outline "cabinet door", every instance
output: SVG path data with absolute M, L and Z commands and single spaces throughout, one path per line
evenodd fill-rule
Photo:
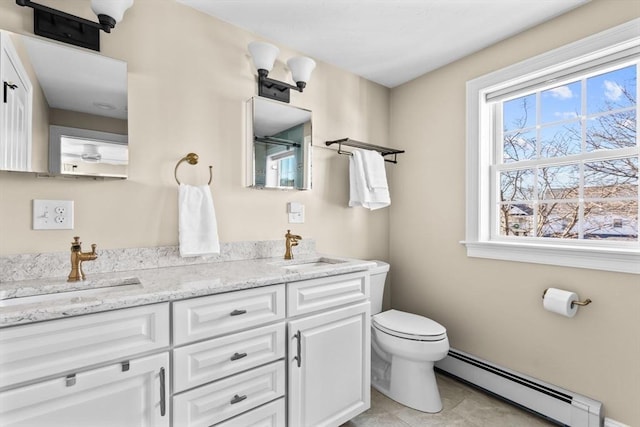
M 288 326 L 289 351 L 288 355 L 289 385 L 288 419 L 290 427 L 337 427 L 370 407 L 370 302 L 355 305 L 303 318 L 290 322 Z
M 130 360 L 128 369 L 120 363 L 97 369 L 10 390 L 0 393 L 0 424 L 4 427 L 31 427 L 36 426 L 59 427 L 134 427 L 168 427 L 170 417 L 168 411 L 168 373 L 169 360 L 168 353 Z
M 131 359 L 137 355 L 159 350 L 169 346 L 169 303 L 161 303 L 152 305 L 79 316 L 0 329 L 0 387 L 4 388 L 33 381 L 116 361 Z
M 0 170 L 31 171 L 31 133 L 32 85 L 7 33 L 3 33 L 0 37 L 0 83 L 2 91 L 0 102 Z

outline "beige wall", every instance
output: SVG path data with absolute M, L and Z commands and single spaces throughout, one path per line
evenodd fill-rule
M 304 192 L 257 190 L 244 188 L 244 102 L 257 93 L 256 76 L 246 46 L 258 37 L 170 0 L 137 0 L 112 33 L 101 35 L 102 54 L 128 62 L 129 98 L 130 178 L 125 181 L 99 181 L 62 178 L 42 178 L 16 173 L 0 173 L 0 253 L 7 254 L 65 251 L 73 235 L 80 235 L 85 243 L 96 242 L 99 248 L 147 247 L 177 244 L 177 187 L 172 174 L 176 163 L 189 152 L 199 153 L 201 162 L 198 166 L 181 166 L 181 180 L 188 183 L 206 183 L 209 163 L 213 165 L 212 193 L 216 207 L 220 238 L 225 242 L 284 238 L 287 228 L 307 238 L 315 238 L 320 251 L 343 256 L 388 259 L 388 209 L 373 212 L 348 208 L 348 158 L 322 146 L 324 141 L 348 136 L 378 144 L 387 144 L 389 131 L 389 90 L 320 61 L 304 94 L 292 93 L 290 104 L 313 110 L 313 168 L 313 190 Z M 31 231 L 31 201 L 35 199 L 70 199 L 75 201 L 75 229 L 71 231 Z M 0 2 L 0 28 L 23 34 L 33 34 L 32 9 L 19 7 L 9 0 Z M 88 1 L 66 0 L 44 0 L 39 2 L 95 21 Z M 301 225 L 287 223 L 286 204 L 289 200 L 305 203 L 307 220 Z M 283 62 L 297 54 L 280 45 L 281 57 L 270 76 L 288 81 Z
M 96 131 L 107 132 L 127 135 L 127 120 L 113 118 L 91 114 L 83 113 L 67 110 L 53 108 L 49 110 L 50 124 L 60 126 L 80 128 Z
M 640 15 L 640 1 L 595 0 L 585 6 L 392 90 L 391 99 L 391 142 L 407 151 L 391 174 L 395 187 L 390 223 L 390 253 L 392 269 L 392 304 L 395 308 L 427 315 L 446 326 L 453 347 L 603 402 L 607 416 L 630 425 L 640 426 L 640 282 L 637 275 L 468 258 L 461 242 L 465 235 L 465 85 L 466 81 L 622 23 Z M 594 303 L 580 310 L 574 319 L 569 319 L 543 311 L 541 299 L 543 290 L 551 286 L 571 289 Z

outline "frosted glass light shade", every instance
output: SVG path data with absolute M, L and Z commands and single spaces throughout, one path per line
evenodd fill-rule
M 91 7 L 93 11 L 96 15 L 106 15 L 114 19 L 116 23 L 121 21 L 126 10 L 133 5 L 133 0 L 91 0 Z
M 306 57 L 295 57 L 288 60 L 287 64 L 292 74 L 293 81 L 297 83 L 302 82 L 306 84 L 309 80 L 312 72 L 316 65 L 315 61 L 310 58 Z
M 252 56 L 255 67 L 259 70 L 262 69 L 269 71 L 271 71 L 280 50 L 275 46 L 264 42 L 252 42 L 247 46 Z

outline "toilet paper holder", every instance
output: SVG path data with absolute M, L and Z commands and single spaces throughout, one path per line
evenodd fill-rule
M 571 303 L 571 307 L 573 307 L 575 305 L 581 306 L 585 306 L 591 303 L 592 301 L 591 299 L 587 299 L 583 301 L 572 301 Z M 543 293 L 542 298 L 544 299 L 545 296 L 548 289 L 545 289 Z

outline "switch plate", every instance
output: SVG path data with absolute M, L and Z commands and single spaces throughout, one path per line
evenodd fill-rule
M 33 199 L 33 230 L 72 230 L 74 223 L 74 202 L 66 200 L 37 200 Z
M 299 224 L 304 223 L 304 205 L 300 203 L 296 202 L 289 202 L 287 205 L 288 218 L 288 222 L 293 224 L 294 223 Z

